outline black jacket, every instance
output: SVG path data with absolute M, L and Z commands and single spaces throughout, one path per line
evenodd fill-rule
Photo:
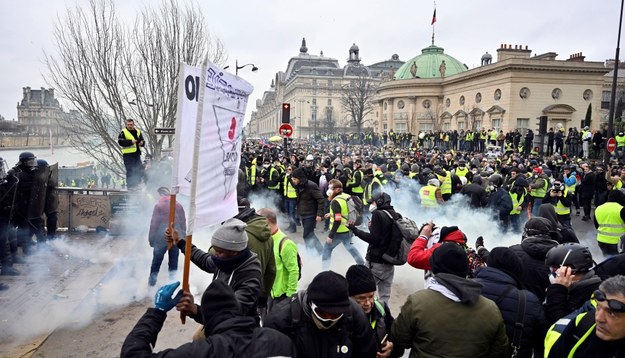
M 316 184 L 309 180 L 304 178 L 301 181 L 300 185 L 296 187 L 297 193 L 297 212 L 301 217 L 318 216 L 323 217 L 325 206 L 324 200 L 326 200 Z
M 240 306 L 242 314 L 253 317 L 257 317 L 257 300 L 259 296 L 261 288 L 261 273 L 260 262 L 256 254 L 252 251 L 249 258 L 239 265 L 233 273 L 229 273 L 219 270 L 212 258 L 210 254 L 203 251 L 192 245 L 191 260 L 197 267 L 206 272 L 213 273 L 213 281 L 220 280 L 228 282 L 230 287 L 235 291 L 235 295 Z M 197 308 L 198 315 L 192 318 L 199 323 L 204 323 L 204 317 L 202 317 L 200 306 Z M 186 241 L 182 238 L 177 245 L 184 255 Z
M 585 173 L 582 178 L 579 188 L 580 197 L 591 198 L 594 194 L 595 190 L 595 186 L 596 174 L 593 172 L 588 172 L 590 173 Z
M 219 324 L 213 328 L 205 340 L 189 342 L 175 349 L 167 349 L 157 353 L 152 353 L 152 347 L 156 342 L 158 334 L 164 323 L 167 313 L 150 307 L 124 341 L 121 352 L 121 358 L 156 357 L 180 358 L 193 357 L 235 358 L 244 356 L 261 358 L 278 356 L 285 357 L 295 357 L 296 352 L 292 341 L 284 335 L 272 329 L 258 327 L 256 320 L 251 317 L 234 317 L 228 315 L 221 319 Z M 254 355 L 248 355 L 249 351 L 254 351 Z
M 464 186 L 460 191 L 460 193 L 469 197 L 470 199 L 470 203 L 471 207 L 476 208 L 480 208 L 486 206 L 488 203 L 488 194 L 484 188 L 480 184 L 471 183 Z
M 519 244 L 511 246 L 510 249 L 515 252 L 524 264 L 524 272 L 522 281 L 527 289 L 536 295 L 542 303 L 545 298 L 545 290 L 550 284 L 548 276 L 550 271 L 549 267 L 545 264 L 545 257 L 548 251 L 560 243 L 547 236 L 531 236 L 526 238 Z
M 377 347 L 371 327 L 362 309 L 357 303 L 350 299 L 350 313 L 344 315 L 336 326 L 326 331 L 318 330 L 311 318 L 312 314 L 306 292 L 300 292 L 287 303 L 274 307 L 264 320 L 264 326 L 278 330 L 291 338 L 297 347 L 299 358 L 346 358 L 350 357 L 357 358 L 375 358 Z
M 520 297 L 519 294 L 520 288 L 518 282 L 508 274 L 496 268 L 490 267 L 485 267 L 478 270 L 476 278 L 472 281 L 479 282 L 482 286 L 482 295 L 487 298 L 495 302 L 500 310 L 506 326 L 506 331 L 511 345 L 514 334 Z M 528 290 L 524 290 L 526 294 L 526 300 L 525 313 L 523 321 L 523 333 L 521 337 L 521 345 L 518 357 L 532 357 L 532 348 L 535 343 L 539 342 L 543 339 L 546 328 L 545 317 L 541 303 L 536 296 Z
M 495 191 L 490 193 L 489 202 L 488 206 L 492 208 L 498 215 L 500 220 L 501 219 L 508 217 L 510 212 L 513 207 L 511 198 L 507 190 L 499 188 Z
M 550 325 L 581 307 L 584 303 L 590 299 L 592 294 L 599 286 L 601 279 L 591 269 L 582 280 L 573 283 L 570 288 L 564 286 L 559 284 L 552 284 L 547 287 L 546 296 L 544 306 L 548 324 Z M 580 272 L 576 275 L 582 275 Z
M 383 211 L 387 211 L 394 217 L 398 216 L 392 205 L 383 205 L 372 212 L 371 220 L 369 224 L 369 232 L 362 231 L 355 226 L 350 226 L 349 228 L 354 234 L 356 236 L 369 244 L 367 249 L 366 260 L 376 263 L 388 264 L 381 256 L 388 251 L 389 245 L 392 239 L 393 220 Z

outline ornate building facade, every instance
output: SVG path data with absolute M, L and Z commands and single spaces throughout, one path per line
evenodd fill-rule
M 610 70 L 601 62 L 587 62 L 581 53 L 572 55 L 566 60 L 557 60 L 557 54 L 552 52 L 533 56 L 527 46 L 503 45 L 497 50 L 497 59 L 493 63 L 491 55 L 487 53 L 482 57 L 481 66 L 471 70 L 433 43 L 424 49 L 421 54 L 406 62 L 397 72 L 392 80 L 384 82 L 378 87 L 376 117 L 378 124 L 377 131 L 390 130 L 417 133 L 421 131 L 493 128 L 506 131 L 517 129 L 537 129 L 537 117 L 546 116 L 548 120 L 548 127 L 580 128 L 588 107 L 592 108 L 591 127 L 597 128 L 602 118 L 601 103 L 607 74 Z
M 34 90 L 29 87 L 23 87 L 23 99 L 17 104 L 18 116 L 18 122 L 22 128 L 23 132 L 33 135 L 48 136 L 55 138 L 62 136 L 62 129 L 59 124 L 59 119 L 67 115 L 59 103 L 52 88 L 46 89 Z
M 309 54 L 304 38 L 298 55 L 289 60 L 286 70 L 277 73 L 269 90 L 264 92 L 262 98 L 256 101 L 256 107 L 246 128 L 245 132 L 248 137 L 270 137 L 276 135 L 281 122 L 281 104 L 291 103 L 291 123 L 294 128 L 294 138 L 310 138 L 322 134 L 352 132 L 355 128 L 350 126 L 350 114 L 341 104 L 344 87 L 362 76 L 376 85 L 384 78 L 389 78 L 404 63 L 394 54 L 391 59 L 366 66 L 361 63 L 359 48 L 355 44 L 350 47 L 346 66 L 341 67 L 337 59 L 324 56 L 322 51 L 319 56 Z M 375 127 L 375 114 L 372 110 L 363 121 L 365 127 Z

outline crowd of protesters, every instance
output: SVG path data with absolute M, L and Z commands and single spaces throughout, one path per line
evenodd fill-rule
M 535 147 L 533 131 L 469 131 L 408 134 L 390 133 L 321 136 L 314 141 L 295 141 L 285 148 L 260 141 L 248 141 L 243 144 L 239 181 L 239 215 L 223 223 L 213 235 L 209 253 L 193 246 L 190 260 L 201 269 L 213 274 L 213 281 L 198 301 L 188 291 L 175 294 L 177 283 L 163 286 L 156 295 L 154 308 L 148 309 L 124 342 L 121 357 L 149 355 L 169 310 L 175 308 L 202 325 L 190 343 L 157 353 L 161 356 L 260 357 L 400 357 L 409 350 L 410 357 L 625 357 L 625 258 L 621 237 L 625 232 L 625 171 L 618 150 L 607 164 L 602 162 L 602 131 L 554 129 L 545 134 L 546 151 Z M 417 228 L 404 261 L 395 261 L 406 239 L 398 222 L 407 222 L 393 205 L 399 199 L 408 200 L 422 217 L 432 216 L 441 208 L 464 200 L 464 209 L 456 214 L 457 225 L 438 227 L 431 221 Z M 484 237 L 469 238 L 462 230 L 462 224 L 475 208 L 491 213 L 492 224 L 520 240 L 510 247 L 488 247 L 494 241 Z M 424 272 L 426 287 L 404 298 L 400 312 L 394 317 L 389 308 L 395 266 L 405 263 Z M 323 268 L 304 290 L 298 290 L 302 270 L 306 270 L 295 242 L 288 235 L 303 230 L 303 246 L 311 258 L 318 256 Z M 594 224 L 601 257 L 595 257 L 579 239 L 571 218 L 577 216 Z M 337 244 L 343 244 L 356 262 L 344 274 L 328 271 L 332 253 Z M 184 253 L 185 241 L 176 231 L 167 231 L 166 240 Z M 269 198 L 270 207 L 254 210 L 247 197 Z M 364 257 L 352 243 L 356 238 L 368 244 Z M 359 210 L 364 223 L 354 222 L 353 210 Z

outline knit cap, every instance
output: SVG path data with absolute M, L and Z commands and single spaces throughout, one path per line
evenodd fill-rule
M 245 229 L 247 225 L 242 220 L 232 218 L 225 221 L 215 232 L 212 237 L 211 242 L 212 246 L 226 250 L 237 252 L 243 251 L 247 247 L 248 237 Z
M 343 314 L 348 312 L 350 305 L 347 279 L 339 274 L 332 271 L 324 271 L 315 276 L 308 287 L 307 292 L 309 302 L 314 304 L 325 312 L 333 314 Z
M 501 270 L 509 275 L 518 282 L 520 282 L 520 280 L 523 276 L 523 264 L 520 258 L 510 249 L 506 247 L 495 247 L 489 254 L 487 261 L 487 266 L 495 268 Z
M 429 261 L 433 274 L 444 273 L 451 274 L 462 277 L 466 277 L 469 272 L 469 265 L 466 251 L 459 245 L 453 242 L 445 242 L 435 249 Z
M 348 290 L 350 296 L 354 296 L 359 294 L 372 292 L 376 291 L 376 286 L 373 274 L 369 268 L 363 265 L 352 265 L 348 270 L 345 277 L 348 283 Z

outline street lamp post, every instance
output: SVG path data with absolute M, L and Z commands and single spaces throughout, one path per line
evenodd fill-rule
M 609 112 L 608 123 L 607 138 L 613 137 L 614 133 L 613 127 L 614 125 L 614 114 L 615 114 L 617 82 L 619 61 L 620 43 L 623 13 L 623 8 L 625 0 L 621 0 L 621 4 L 619 21 L 619 25 L 617 39 L 617 44 L 615 57 L 614 64 L 614 69 L 612 87 L 611 98 Z M 610 154 L 606 148 L 604 158 L 604 163 L 608 163 L 610 158 Z
M 252 67 L 251 71 L 254 72 L 258 70 L 258 66 L 257 68 L 254 64 L 250 63 L 239 66 L 238 64 L 238 60 L 235 60 L 235 75 L 239 76 L 238 75 L 238 70 L 243 69 L 243 68 L 248 66 L 252 66 Z M 229 67 L 230 66 L 225 66 L 224 69 L 228 69 Z

